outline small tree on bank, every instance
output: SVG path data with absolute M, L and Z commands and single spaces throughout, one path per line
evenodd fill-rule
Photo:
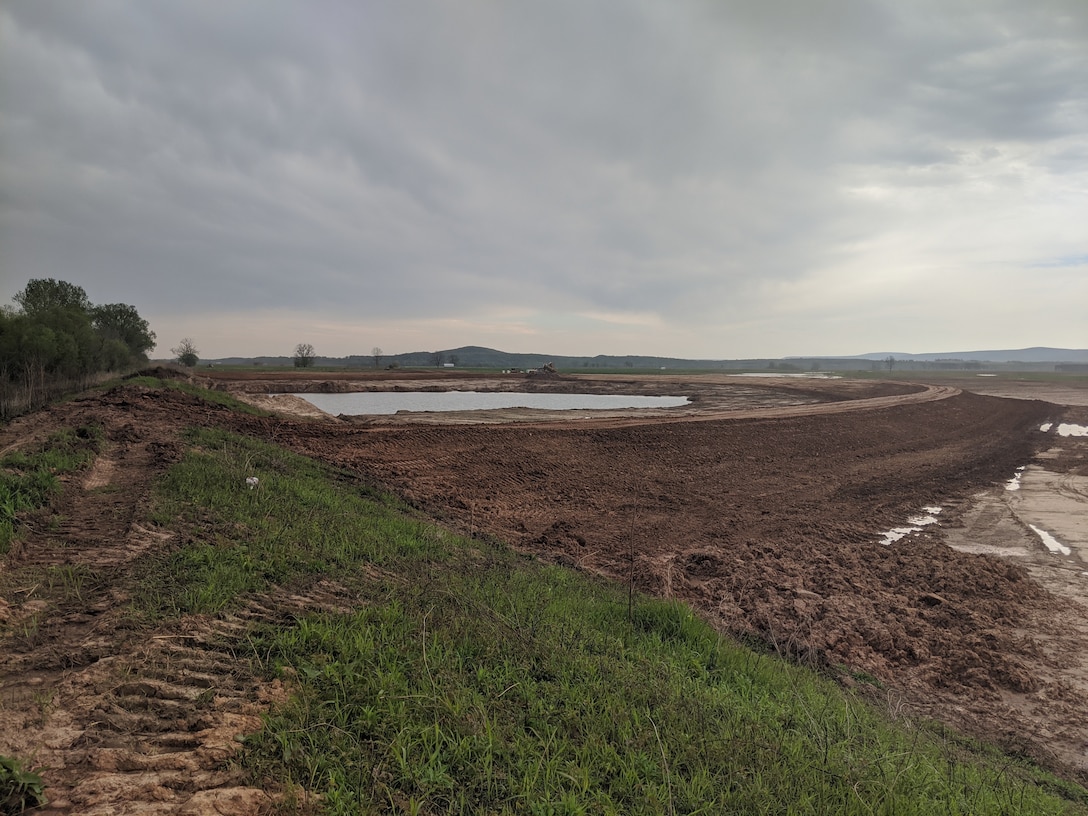
M 315 354 L 313 346 L 308 343 L 299 343 L 295 349 L 293 360 L 295 368 L 302 368 L 311 367 L 314 362 Z
M 187 337 L 182 339 L 176 348 L 171 349 L 171 353 L 175 355 L 176 361 L 181 365 L 187 367 L 195 367 L 199 361 L 199 353 L 195 346 L 190 338 Z

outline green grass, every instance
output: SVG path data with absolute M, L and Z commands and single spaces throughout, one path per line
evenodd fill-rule
M 631 611 L 626 590 L 515 554 L 497 544 L 458 538 L 342 474 L 265 443 L 217 431 L 195 430 L 188 433 L 189 451 L 158 483 L 154 520 L 179 530 L 184 546 L 144 562 L 145 589 L 135 595 L 138 609 L 154 616 L 225 610 L 279 584 L 300 588 L 325 576 L 338 581 L 354 598 L 355 612 L 306 616 L 253 633 L 246 647 L 257 671 L 287 680 L 293 697 L 268 716 L 264 730 L 246 739 L 243 761 L 256 783 L 319 793 L 322 813 L 665 814 L 1065 814 L 1088 813 L 1088 792 L 1025 763 L 956 736 L 932 723 L 897 723 L 824 677 L 720 636 L 678 602 L 637 597 Z M 256 491 L 244 485 L 250 474 L 261 479 Z
M 352 484 L 336 483 L 336 474 L 278 447 L 216 430 L 202 429 L 188 432 L 191 448 L 184 460 L 171 468 L 158 485 L 156 506 L 149 520 L 162 527 L 183 526 L 191 543 L 175 552 L 143 562 L 145 577 L 138 607 L 154 614 L 212 613 L 235 604 L 242 595 L 265 591 L 273 586 L 352 570 L 364 562 L 380 566 L 397 562 L 408 554 L 415 559 L 446 558 L 442 531 L 407 517 L 399 505 Z M 250 475 L 259 478 L 258 488 L 250 490 L 245 481 Z
M 0 555 L 7 553 L 23 517 L 28 513 L 46 506 L 53 497 L 60 492 L 61 483 L 58 477 L 81 469 L 94 459 L 102 445 L 103 433 L 97 426 L 85 426 L 74 429 L 64 429 L 52 435 L 44 444 L 28 450 L 17 450 L 0 458 Z

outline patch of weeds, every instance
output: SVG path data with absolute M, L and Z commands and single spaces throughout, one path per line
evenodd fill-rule
M 0 459 L 0 554 L 6 553 L 24 515 L 47 505 L 54 495 L 60 492 L 61 483 L 58 476 L 80 470 L 89 464 L 101 449 L 104 437 L 102 429 L 95 425 L 61 430 L 54 434 L 40 447 L 31 451 L 15 451 Z
M 50 566 L 46 568 L 44 579 L 46 587 L 50 590 L 60 590 L 62 600 L 67 601 L 75 600 L 81 602 L 83 599 L 85 586 L 92 574 L 90 569 L 84 565 L 74 564 Z
M 171 552 L 151 554 L 138 565 L 142 586 L 135 599 L 138 608 L 155 615 L 215 612 L 237 603 L 242 596 L 287 583 L 311 581 L 328 574 L 347 581 L 365 565 L 388 567 L 415 558 L 440 561 L 448 557 L 448 548 L 421 523 L 398 512 L 392 500 L 376 501 L 363 495 L 363 491 L 318 464 L 270 444 L 218 430 L 196 429 L 186 435 L 191 447 L 182 460 L 171 467 L 158 481 L 149 518 L 156 524 L 185 529 L 188 544 Z M 260 480 L 258 490 L 249 489 L 245 478 L 256 475 Z
M 719 635 L 682 603 L 638 597 L 630 620 L 625 590 L 495 550 L 465 570 L 456 557 L 425 575 L 408 566 L 412 580 L 394 586 L 351 615 L 312 615 L 288 627 L 269 628 L 251 638 L 252 652 L 263 656 L 268 672 L 292 679 L 299 692 L 248 741 L 247 761 L 258 776 L 287 777 L 291 784 L 321 793 L 328 814 L 351 814 L 379 808 L 435 813 L 969 813 L 1074 813 L 1067 796 L 1043 788 L 1044 772 L 1001 756 L 967 755 L 923 730 L 899 727 L 827 679 L 775 657 L 761 656 Z
M 35 706 L 38 711 L 38 721 L 39 725 L 43 726 L 48 722 L 49 716 L 54 707 L 55 690 L 44 690 L 34 692 L 33 698 Z
M 0 754 L 0 813 L 4 816 L 14 816 L 48 803 L 44 791 L 44 782 L 39 775 L 24 768 L 20 761 Z
M 31 650 L 40 644 L 41 636 L 41 627 L 40 629 L 42 615 L 39 613 L 34 613 L 25 618 L 17 624 L 17 639 L 22 645 L 24 649 Z

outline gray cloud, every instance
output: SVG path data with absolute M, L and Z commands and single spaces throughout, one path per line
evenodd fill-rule
M 125 300 L 179 328 L 188 316 L 292 311 L 348 326 L 367 320 L 392 333 L 397 322 L 434 321 L 429 347 L 452 345 L 440 327 L 461 320 L 514 327 L 509 345 L 588 353 L 629 350 L 698 356 L 856 352 L 904 344 L 919 317 L 895 309 L 938 277 L 954 292 L 944 324 L 969 304 L 978 346 L 1078 343 L 1074 311 L 1009 327 L 1003 293 L 984 294 L 995 275 L 1014 278 L 1056 258 L 1084 258 L 1082 221 L 1088 177 L 1088 8 L 1075 0 L 1032 3 L 738 2 L 490 4 L 320 2 L 315 4 L 126 2 L 74 4 L 37 0 L 0 9 L 0 296 L 10 297 L 29 277 L 58 277 L 82 284 L 97 301 Z M 648 320 L 659 328 L 639 349 L 619 349 L 631 336 L 607 327 Z M 581 314 L 599 333 L 553 335 L 549 329 Z M 1060 285 L 1085 294 L 1083 268 L 1059 264 Z M 960 342 L 937 323 L 920 351 Z

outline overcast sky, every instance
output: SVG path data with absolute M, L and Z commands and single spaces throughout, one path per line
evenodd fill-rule
M 290 354 L 300 341 L 329 356 L 445 349 L 470 344 L 523 352 L 728 358 L 1088 345 L 1088 3 L 1084 0 L 470 0 L 336 1 L 4 0 L 0 5 L 0 304 L 34 278 L 56 278 L 82 285 L 94 303 L 129 302 L 152 324 L 161 357 L 188 335 L 204 357 Z

